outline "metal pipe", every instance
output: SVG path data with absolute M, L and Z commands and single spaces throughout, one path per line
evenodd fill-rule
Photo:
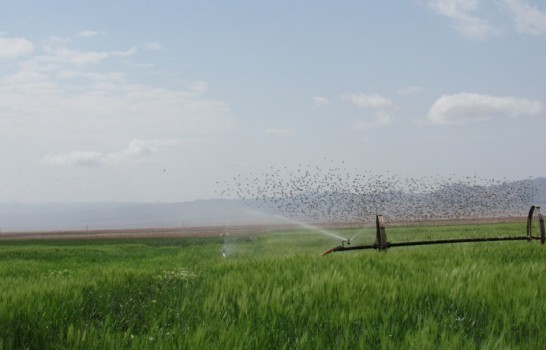
M 540 243 L 544 244 L 544 241 L 546 241 L 546 233 L 544 229 L 544 217 L 542 216 L 542 212 L 540 209 L 540 207 L 537 207 L 538 215 L 538 224 L 540 228 Z
M 518 236 L 514 237 L 499 237 L 477 238 L 472 238 L 450 239 L 439 240 L 419 241 L 402 242 L 394 243 L 388 243 L 388 247 L 414 246 L 425 245 L 448 244 L 460 243 L 479 242 L 505 241 L 514 241 L 531 240 L 526 236 Z
M 518 237 L 500 237 L 478 238 L 447 239 L 443 240 L 412 241 L 408 242 L 396 242 L 394 243 L 388 242 L 383 246 L 376 244 L 353 246 L 337 246 L 329 249 L 322 254 L 322 256 L 327 255 L 333 252 L 343 251 L 358 250 L 381 249 L 409 246 L 435 245 L 442 244 L 466 243 L 475 242 L 509 241 L 519 241 L 540 240 L 540 238 L 538 237 L 516 236 Z
M 528 213 L 527 222 L 527 236 L 530 237 L 532 236 L 532 221 L 535 208 L 535 205 L 532 205 Z M 539 210 L 540 212 L 540 208 L 539 206 Z

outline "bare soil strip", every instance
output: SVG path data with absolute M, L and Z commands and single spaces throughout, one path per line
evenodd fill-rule
M 194 237 L 211 237 L 220 236 L 224 234 L 237 235 L 255 235 L 274 231 L 293 230 L 301 230 L 301 226 L 289 224 L 265 224 L 263 225 L 243 225 L 221 226 L 210 226 L 167 228 L 125 229 L 99 230 L 34 231 L 28 232 L 4 232 L 0 233 L 0 240 L 58 240 L 113 239 L 136 238 L 171 238 Z M 387 226 L 411 226 L 434 225 L 454 225 L 499 223 L 520 221 L 524 224 L 526 217 L 504 217 L 502 218 L 487 218 L 452 220 L 440 220 L 421 222 L 389 222 Z M 351 222 L 353 223 L 319 224 L 314 224 L 316 226 L 327 229 L 369 226 L 373 226 L 372 222 L 363 224 Z

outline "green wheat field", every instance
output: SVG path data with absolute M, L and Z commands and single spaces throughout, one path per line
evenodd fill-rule
M 536 242 L 519 241 L 394 248 L 386 252 L 366 251 L 339 252 L 320 258 L 320 252 L 340 243 L 332 238 L 306 229 L 239 235 L 193 238 L 152 238 L 105 240 L 70 240 L 0 241 L 0 349 L 374 349 L 545 349 L 546 342 L 546 247 Z M 469 237 L 525 235 L 525 222 L 495 224 L 386 228 L 390 242 L 413 240 Z M 358 234 L 354 244 L 374 243 L 374 229 L 353 229 L 334 229 L 337 234 L 348 237 Z

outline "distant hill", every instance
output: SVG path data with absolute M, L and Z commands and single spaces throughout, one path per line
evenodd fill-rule
M 225 225 L 266 223 L 272 220 L 271 215 L 251 210 L 240 200 L 218 199 L 176 203 L 133 203 L 111 202 L 85 203 L 42 203 L 38 204 L 20 203 L 0 203 L 0 232 L 46 230 L 97 230 L 104 229 L 170 227 L 210 226 Z
M 88 203 L 42 203 L 36 204 L 12 202 L 0 203 L 0 232 L 63 230 L 95 230 L 106 229 L 168 227 L 214 226 L 249 224 L 279 223 L 279 219 L 275 217 L 276 211 L 272 209 L 258 209 L 247 206 L 242 200 L 220 199 L 211 199 L 177 203 L 132 203 L 110 202 Z M 546 208 L 546 178 L 537 178 L 530 180 L 535 191 L 534 204 Z
M 535 204 L 540 205 L 546 210 L 546 178 L 542 177 L 541 178 L 537 178 L 531 181 L 533 182 L 533 187 L 534 187 L 536 191 L 535 200 Z

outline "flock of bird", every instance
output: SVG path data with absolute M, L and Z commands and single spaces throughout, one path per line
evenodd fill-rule
M 504 180 L 482 178 L 477 175 L 461 177 L 453 176 L 447 178 L 439 176 L 416 178 L 406 178 L 391 173 L 379 174 L 368 171 L 363 172 L 349 171 L 340 166 L 322 169 L 317 166 L 299 165 L 294 171 L 286 167 L 279 169 L 271 167 L 269 172 L 247 176 L 239 175 L 227 181 L 217 183 L 224 188 L 217 193 L 222 196 L 244 200 L 246 205 L 300 220 L 328 223 L 370 222 L 375 220 L 375 215 L 380 213 L 390 220 L 401 222 L 417 222 L 441 220 L 473 219 L 487 217 L 504 217 L 524 214 L 534 197 L 534 190 L 530 180 L 511 182 Z

